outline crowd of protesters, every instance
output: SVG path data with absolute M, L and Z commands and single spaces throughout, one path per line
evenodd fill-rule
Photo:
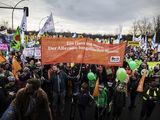
M 86 116 L 86 111 L 87 107 L 95 106 L 95 120 L 104 120 L 108 116 L 113 115 L 112 120 L 118 120 L 122 112 L 124 107 L 126 107 L 126 97 L 130 97 L 130 105 L 128 106 L 128 110 L 133 110 L 136 106 L 136 98 L 138 94 L 137 89 L 139 82 L 142 76 L 143 69 L 147 70 L 148 72 L 145 79 L 144 87 L 144 91 L 141 95 L 143 100 L 142 104 L 142 108 L 140 118 L 141 120 L 143 119 L 147 120 L 151 115 L 156 103 L 160 103 L 159 95 L 160 81 L 160 63 L 153 67 L 155 68 L 150 69 L 147 62 L 160 60 L 158 52 L 150 47 L 146 50 L 139 47 L 132 47 L 128 46 L 130 47 L 126 47 L 126 52 L 124 62 L 122 67 L 126 70 L 128 76 L 124 82 L 122 83 L 116 79 L 116 72 L 118 67 L 111 66 L 107 66 L 91 64 L 84 64 L 62 63 L 50 65 L 41 65 L 40 60 L 37 60 L 31 57 L 28 57 L 22 60 L 22 52 L 13 52 L 9 53 L 8 57 L 6 62 L 0 64 L 0 116 L 2 120 L 50 120 L 54 119 L 55 120 L 59 117 L 65 118 L 65 102 L 68 100 L 71 104 L 71 112 L 70 119 L 73 120 L 75 119 L 76 109 L 78 109 L 79 120 L 87 120 Z M 97 97 L 92 96 L 94 87 L 95 87 L 95 81 L 91 84 L 88 79 L 87 75 L 91 70 L 96 76 L 96 80 L 99 79 L 99 96 Z M 22 69 L 17 72 L 17 76 L 15 77 L 12 72 L 12 58 L 15 57 L 21 65 Z M 141 60 L 141 63 L 137 69 L 133 71 L 129 65 L 128 60 Z

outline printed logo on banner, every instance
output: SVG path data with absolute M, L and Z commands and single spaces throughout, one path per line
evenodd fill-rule
M 110 58 L 110 62 L 112 62 L 116 63 L 120 62 L 120 56 L 111 56 Z

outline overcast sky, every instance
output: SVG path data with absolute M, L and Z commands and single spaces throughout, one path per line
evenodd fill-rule
M 17 7 L 21 7 L 28 6 L 29 8 L 29 17 L 27 18 L 28 22 L 27 27 L 28 30 L 39 30 L 39 26 L 42 27 L 46 19 L 42 19 L 47 16 L 52 12 L 53 13 L 53 17 L 55 24 L 55 28 L 57 32 L 62 31 L 66 31 L 84 33 L 94 33 L 111 34 L 115 34 L 119 31 L 117 29 L 119 25 L 123 25 L 123 33 L 127 33 L 129 28 L 133 22 L 134 20 L 138 20 L 144 18 L 144 17 L 149 18 L 151 18 L 160 14 L 160 0 L 30 0 L 28 1 L 24 1 L 20 3 Z M 4 20 L 8 21 L 9 22 L 9 26 L 11 26 L 11 16 L 12 10 L 0 9 L 0 22 Z M 15 28 L 19 25 L 20 25 L 23 14 L 23 10 L 15 10 L 14 13 L 14 28 Z M 0 6 L 5 6 L 5 5 L 1 3 L 4 3 L 8 5 L 13 6 L 20 0 L 0 0 Z M 43 21 L 40 23 L 41 19 Z

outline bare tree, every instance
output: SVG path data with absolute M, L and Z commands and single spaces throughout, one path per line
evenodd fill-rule
M 141 20 L 138 20 L 137 22 L 138 28 L 141 34 L 141 35 L 145 35 L 153 33 L 152 32 L 152 25 L 150 21 L 148 20 L 150 19 L 145 18 Z
M 136 19 L 132 24 L 131 30 L 131 34 L 135 35 L 135 37 L 138 33 L 138 25 Z
M 160 31 L 160 15 L 157 16 L 153 18 L 153 22 L 154 32 L 156 32 Z
M 114 30 L 116 31 L 115 34 L 121 34 L 123 29 L 123 25 L 122 24 L 118 24 L 120 25 Z
M 154 32 L 153 28 L 153 24 L 150 22 L 149 22 L 147 27 L 147 31 L 148 35 L 152 35 Z

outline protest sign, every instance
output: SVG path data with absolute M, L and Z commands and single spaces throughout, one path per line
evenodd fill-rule
M 139 47 L 140 46 L 139 41 L 128 41 L 128 46 Z
M 8 45 L 6 44 L 0 44 L 0 50 L 7 50 L 8 49 Z

